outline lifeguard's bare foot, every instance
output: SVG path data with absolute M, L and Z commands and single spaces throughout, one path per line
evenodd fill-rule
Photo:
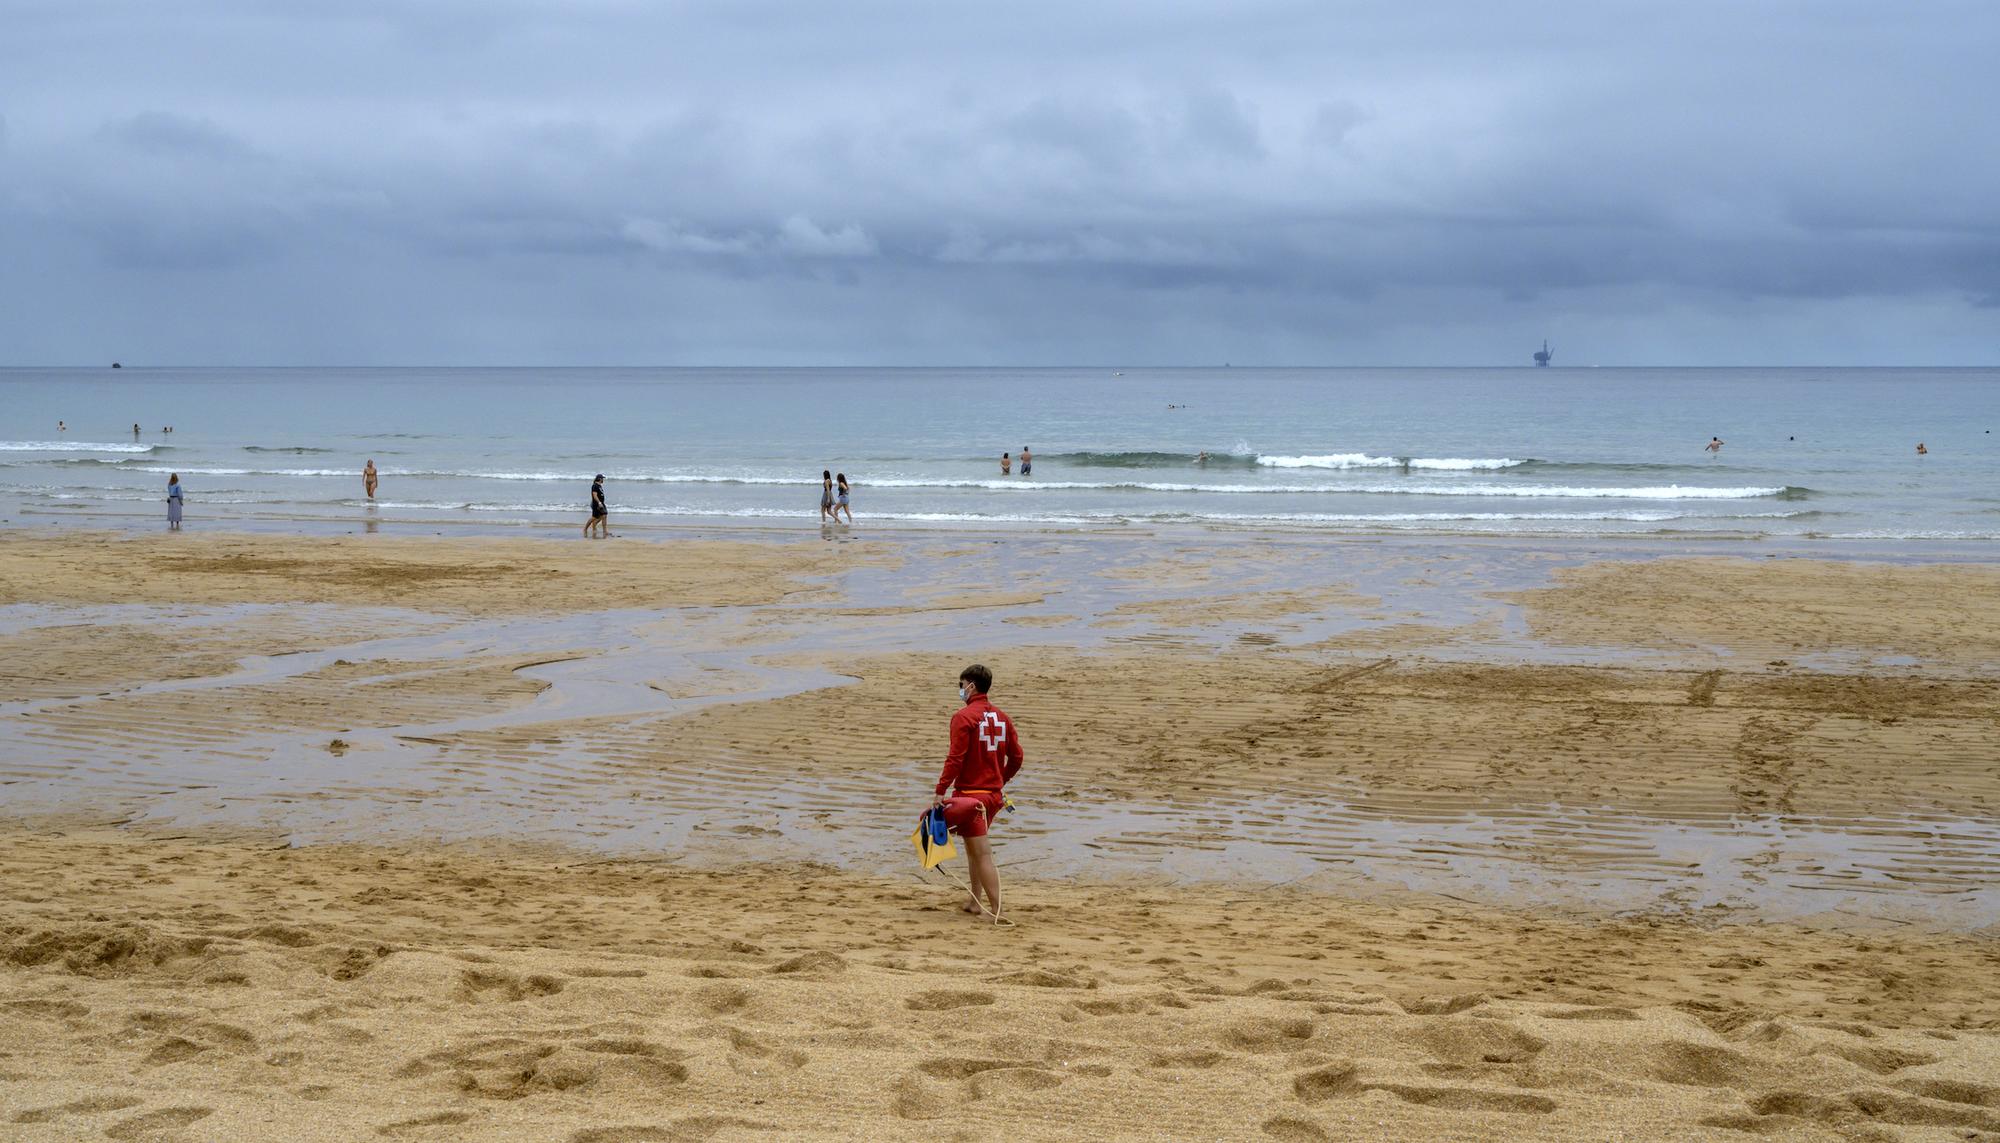
M 961 906 L 961 911 L 971 915 L 977 916 L 981 914 L 982 910 L 976 898 L 967 900 L 969 901 Z

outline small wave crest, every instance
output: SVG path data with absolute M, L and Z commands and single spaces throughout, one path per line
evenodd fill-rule
M 134 443 L 71 441 L 47 441 L 26 440 L 22 441 L 0 441 L 0 452 L 93 452 L 141 454 L 153 452 L 158 446 Z
M 1203 461 L 1198 453 L 1149 451 L 1087 452 L 1046 454 L 1038 459 L 1055 466 L 1121 468 L 1187 468 L 1198 464 L 1206 468 L 1255 467 L 1259 458 L 1246 453 L 1210 452 Z
M 1310 468 L 1339 470 L 1372 468 L 1435 471 L 1480 471 L 1508 469 L 1531 462 L 1507 458 L 1444 458 L 1379 456 L 1363 453 L 1285 456 L 1256 456 L 1255 463 L 1262 466 L 1282 468 Z
M 314 454 L 329 454 L 338 451 L 334 449 L 304 446 L 264 446 L 251 445 L 243 447 L 243 451 L 252 453 L 305 455 Z
M 1280 485 L 1146 481 L 1065 481 L 1026 479 L 862 478 L 854 480 L 856 488 L 949 489 L 980 489 L 1016 494 L 1045 494 L 1070 491 L 1127 491 L 1237 495 L 1399 495 L 1473 497 L 1676 500 L 1746 499 L 1773 497 L 1786 500 L 1804 500 L 1812 494 L 1810 489 L 1794 486 L 1585 486 L 1493 483 L 1293 484 Z M 816 483 L 788 476 L 611 472 L 611 483 L 759 485 L 816 488 Z M 383 478 L 496 480 L 500 481 L 589 483 L 586 475 L 549 472 L 409 471 L 383 470 Z M 187 475 L 241 475 L 315 478 L 353 478 L 355 469 L 284 468 L 278 469 L 192 466 L 173 469 Z M 122 471 L 165 473 L 171 470 L 165 465 L 124 465 Z

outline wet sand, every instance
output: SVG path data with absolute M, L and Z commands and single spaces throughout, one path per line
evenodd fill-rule
M 1094 536 L 1016 538 L 1005 548 L 948 536 L 826 545 L 815 538 L 636 542 L 244 536 L 46 537 L 0 535 L 0 798 L 0 1120 L 18 1138 L 517 1138 L 613 1141 L 773 1135 L 1110 1137 L 1959 1138 L 2000 1128 L 2000 663 L 2000 571 L 1990 567 L 1701 557 L 1635 548 L 1611 560 L 1547 552 L 1251 537 L 1239 543 Z M 992 931 L 955 912 L 952 888 L 916 875 L 903 835 L 933 776 L 957 667 L 976 657 L 993 666 L 1030 758 L 998 845 L 1017 928 Z

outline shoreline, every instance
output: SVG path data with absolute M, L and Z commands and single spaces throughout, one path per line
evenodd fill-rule
M 995 534 L 1032 537 L 1097 537 L 1166 543 L 1231 540 L 1308 541 L 1328 544 L 1385 542 L 1604 549 L 1604 558 L 1655 553 L 1660 547 L 1684 543 L 1701 550 L 1742 547 L 1789 557 L 1892 562 L 2000 563 L 2000 538 L 1797 535 L 1698 529 L 1591 533 L 1564 531 L 1453 531 L 1448 529 L 1287 527 L 1282 525 L 1105 520 L 1077 524 L 1015 520 L 969 521 L 878 521 L 862 515 L 855 525 L 823 526 L 801 512 L 796 519 L 694 517 L 672 521 L 657 517 L 624 518 L 614 511 L 615 539 L 829 539 L 838 544 L 873 539 L 977 538 Z M 586 513 L 579 511 L 573 520 L 495 520 L 460 517 L 363 517 L 295 515 L 188 516 L 186 530 L 207 535 L 404 535 L 559 538 L 579 530 Z M 166 532 L 163 514 L 90 510 L 63 512 L 27 507 L 16 512 L 35 521 L 0 517 L 0 533 L 43 534 L 44 525 L 75 521 L 81 526 L 61 530 L 62 535 L 105 533 L 138 536 Z

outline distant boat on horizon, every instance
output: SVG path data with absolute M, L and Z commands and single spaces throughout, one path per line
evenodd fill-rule
M 1545 339 L 1541 350 L 1533 354 L 1533 359 L 1537 367 L 1548 367 L 1553 357 L 1553 353 Z

